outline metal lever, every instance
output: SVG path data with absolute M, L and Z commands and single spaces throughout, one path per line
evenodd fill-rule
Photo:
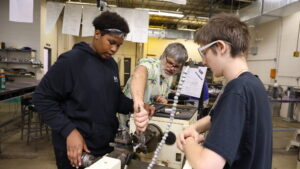
M 139 135 L 138 139 L 139 137 L 139 142 L 143 145 L 145 145 L 146 140 L 145 137 L 144 133 L 142 131 L 141 133 L 140 131 Z M 139 104 L 138 107 L 138 113 L 140 113 L 141 109 Z
M 124 169 L 127 169 L 128 167 L 128 165 L 133 156 L 133 155 L 134 154 L 130 153 L 126 156 L 125 160 L 125 164 Z

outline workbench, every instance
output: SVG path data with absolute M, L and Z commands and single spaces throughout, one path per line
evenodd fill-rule
M 22 95 L 33 92 L 35 89 L 35 88 L 39 83 L 39 81 L 37 80 L 23 80 L 21 81 L 8 82 L 6 83 L 6 87 L 4 90 L 0 90 L 0 102 L 9 99 L 16 97 L 22 96 Z
M 295 103 L 300 103 L 300 99 L 292 98 L 283 98 L 281 99 L 270 99 L 270 102 L 288 103 L 288 111 L 287 118 L 285 120 L 289 122 L 296 121 L 293 118 L 295 106 Z
M 35 88 L 39 83 L 39 81 L 37 80 L 32 79 L 30 80 L 24 80 L 20 81 L 8 82 L 6 84 L 6 88 L 2 90 L 0 90 L 0 102 L 4 102 L 10 99 L 11 99 L 23 96 L 34 92 Z M 17 115 L 19 116 L 13 116 L 9 119 L 3 120 L 5 121 L 0 121 L 0 129 L 17 120 L 20 119 L 21 115 Z M 0 132 L 0 154 L 1 152 L 1 135 L 3 135 Z M 0 115 L 0 120 L 1 118 L 1 113 Z M 1 129 L 0 131 L 1 132 Z
M 148 163 L 141 161 L 135 160 L 131 160 L 128 166 L 128 169 L 147 169 L 148 165 Z M 153 169 L 173 169 L 171 168 L 157 165 L 154 165 Z

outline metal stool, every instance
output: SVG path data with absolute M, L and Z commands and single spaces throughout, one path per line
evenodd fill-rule
M 45 131 L 48 136 L 48 128 L 44 122 L 43 121 L 40 115 L 36 110 L 33 104 L 32 103 L 32 99 L 30 98 L 26 98 L 21 100 L 22 105 L 21 109 L 22 111 L 21 130 L 21 138 L 23 141 L 24 134 L 24 130 L 27 130 L 26 135 L 27 142 L 28 146 L 31 140 L 35 140 L 35 141 L 39 138 L 43 136 L 43 132 L 45 129 Z
M 31 101 L 32 98 L 30 97 L 25 97 L 27 98 L 22 97 L 21 100 L 21 140 L 23 140 L 24 134 L 24 130 L 28 129 L 28 124 L 26 119 L 30 118 L 29 117 L 29 105 L 32 104 Z

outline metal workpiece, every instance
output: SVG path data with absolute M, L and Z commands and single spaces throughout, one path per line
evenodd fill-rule
M 129 131 L 126 129 L 119 129 L 117 133 L 113 143 L 110 143 L 110 146 L 114 147 L 115 149 L 119 149 L 123 151 L 134 152 L 141 152 L 145 153 L 152 152 L 152 145 L 149 150 L 149 146 L 154 144 L 149 142 L 152 141 L 161 139 L 159 138 L 162 133 L 158 128 L 160 127 L 154 127 L 150 125 L 151 126 L 148 126 L 145 132 L 137 134 L 136 132 L 133 134 L 129 134 Z
M 121 161 L 121 168 L 123 168 L 128 164 L 130 160 L 134 155 L 133 154 L 133 150 L 132 137 L 129 133 L 127 129 L 119 129 L 113 142 L 109 144 L 112 147 L 114 147 L 114 150 L 106 156 L 113 158 L 118 159 Z M 130 156 L 130 159 L 129 158 Z
M 149 124 L 147 127 L 146 131 L 143 134 L 142 140 L 141 141 L 141 136 L 136 134 L 136 133 L 132 135 L 134 148 L 136 150 L 133 152 L 148 154 L 146 153 L 150 153 L 154 151 L 159 142 L 162 138 L 163 133 L 159 127 L 160 126 L 158 126 L 154 124 Z
M 128 129 L 119 129 L 114 140 L 114 142 L 110 143 L 110 147 L 114 147 L 114 151 L 108 154 L 107 156 L 110 157 L 120 159 L 122 168 L 126 166 L 131 161 L 129 160 L 137 158 L 139 157 L 135 154 L 138 153 L 143 153 L 145 154 L 150 153 L 154 151 L 162 136 L 162 132 L 159 128 L 158 126 L 152 125 L 148 125 L 147 129 L 146 130 L 143 134 L 142 141 L 140 135 L 140 134 L 135 133 L 130 135 Z
M 88 167 L 94 163 L 96 159 L 95 156 L 94 156 L 91 154 L 89 154 L 85 152 L 84 151 L 81 157 L 81 166 L 84 167 Z
M 115 150 L 131 152 L 136 153 L 134 152 L 140 153 L 144 153 L 144 154 L 153 152 L 155 149 L 158 143 L 161 139 L 163 133 L 162 132 L 159 127 L 153 124 L 149 124 L 145 132 L 143 132 L 143 136 L 141 138 L 140 132 L 138 135 L 137 133 L 131 134 L 125 129 L 120 129 L 116 135 L 114 142 L 110 143 L 110 147 L 114 147 Z

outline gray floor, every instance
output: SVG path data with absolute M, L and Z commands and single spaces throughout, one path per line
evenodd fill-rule
M 7 169 L 55 169 L 55 162 L 49 136 L 44 136 L 35 142 L 31 142 L 29 146 L 24 139 L 23 142 L 20 138 L 20 132 L 12 132 L 6 133 L 3 139 L 2 148 L 2 152 L 0 155 L 0 168 Z M 297 169 L 298 148 L 293 148 L 289 151 L 284 150 L 295 133 L 291 131 L 287 131 L 281 132 L 276 130 L 273 134 L 273 169 Z M 287 122 L 283 121 L 281 117 L 273 117 L 273 127 L 277 129 L 294 128 L 300 128 L 300 123 L 294 122 Z
M 273 117 L 273 127 L 275 130 L 273 133 L 273 155 L 272 168 L 275 169 L 295 169 L 297 168 L 297 164 L 298 156 L 299 149 L 296 147 L 291 148 L 289 151 L 286 151 L 286 148 L 290 141 L 294 136 L 295 132 L 291 131 L 278 132 L 276 129 L 285 129 L 292 128 L 296 129 L 296 128 L 300 129 L 300 123 L 296 122 L 288 122 L 284 121 L 281 117 Z

